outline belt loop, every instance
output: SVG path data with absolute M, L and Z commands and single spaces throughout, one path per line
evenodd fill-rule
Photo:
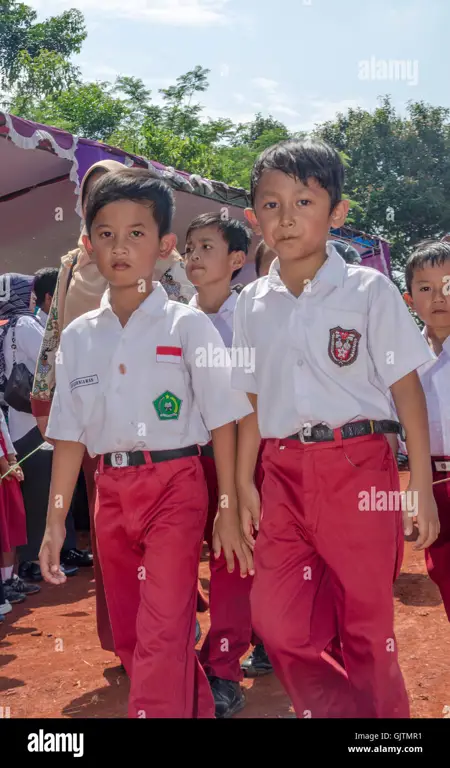
M 100 455 L 99 461 L 97 467 L 97 471 L 100 473 L 98 474 L 103 474 L 104 472 L 104 454 Z
M 281 440 L 278 438 L 276 438 L 274 441 L 275 448 L 278 450 L 279 448 L 280 450 Z
M 145 460 L 146 465 L 154 466 L 152 465 L 154 465 L 152 460 L 150 451 L 145 450 L 141 453 L 143 453 Z
M 333 430 L 334 440 L 334 442 L 336 447 L 342 447 L 343 445 L 343 439 L 341 431 L 341 428 L 337 428 Z

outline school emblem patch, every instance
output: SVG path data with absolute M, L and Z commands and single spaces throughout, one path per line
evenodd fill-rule
M 179 417 L 182 401 L 175 395 L 169 391 L 166 391 L 153 401 L 153 403 L 158 417 L 160 421 L 177 420 Z
M 358 346 L 361 335 L 356 329 L 346 330 L 340 327 L 330 329 L 328 353 L 331 360 L 340 367 L 346 366 L 352 364 L 357 359 L 358 353 Z

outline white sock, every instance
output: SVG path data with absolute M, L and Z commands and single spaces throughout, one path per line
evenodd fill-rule
M 1 568 L 1 573 L 2 581 L 4 582 L 12 578 L 13 572 L 13 566 L 9 566 L 7 567 Z

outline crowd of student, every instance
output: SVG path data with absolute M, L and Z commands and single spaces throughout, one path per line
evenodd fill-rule
M 215 214 L 202 214 L 189 225 L 184 256 L 179 257 L 171 230 L 174 202 L 170 188 L 143 170 L 127 169 L 111 161 L 93 166 L 82 183 L 81 198 L 85 226 L 77 248 L 64 257 L 59 273 L 46 270 L 35 276 L 34 289 L 43 318 L 26 307 L 32 287 L 22 276 L 11 276 L 11 299 L 2 311 L 0 372 L 6 381 L 12 370 L 9 335 L 23 327 L 39 326 L 34 345 L 21 359 L 35 373 L 28 424 L 10 436 L 3 420 L 1 473 L 10 472 L 0 486 L 4 590 L 24 595 L 36 589 L 32 574 L 53 584 L 64 584 L 70 564 L 90 564 L 93 559 L 70 539 L 71 501 L 81 470 L 86 484 L 95 575 L 98 635 L 103 648 L 116 653 L 130 679 L 130 717 L 231 717 L 245 705 L 241 678 L 276 672 L 300 717 L 408 717 L 409 706 L 394 639 L 392 586 L 401 566 L 404 534 L 412 534 L 413 521 L 401 508 L 360 510 L 361 492 L 398 492 L 397 438 L 406 439 L 410 470 L 409 493 L 416 495 L 416 547 L 425 550 L 428 572 L 438 585 L 450 619 L 450 280 L 450 245 L 436 241 L 423 242 L 410 257 L 406 271 L 407 301 L 426 326 L 422 335 L 395 285 L 377 271 L 362 267 L 354 249 L 328 241 L 330 227 L 343 226 L 349 205 L 342 197 L 344 170 L 338 153 L 321 142 L 288 141 L 264 151 L 253 168 L 248 223 L 263 239 L 255 252 L 258 280 L 243 288 L 231 288 L 248 255 L 252 232 L 243 223 Z M 20 557 L 19 575 L 13 575 L 14 547 L 21 545 L 35 511 L 24 485 L 35 446 L 48 447 L 49 467 L 45 472 L 45 513 L 39 516 L 40 567 L 36 547 Z M 196 611 L 207 608 L 197 577 L 203 542 L 210 548 L 210 631 L 197 654 Z M 221 364 L 202 364 L 200 352 L 211 347 Z M 229 357 L 227 350 L 253 353 Z M 241 666 L 240 660 L 253 645 L 253 651 Z M 10 411 L 9 429 L 18 429 Z

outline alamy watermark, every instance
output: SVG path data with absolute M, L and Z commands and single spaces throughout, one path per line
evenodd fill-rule
M 419 81 L 419 66 L 417 60 L 406 60 L 378 59 L 372 55 L 371 58 L 366 60 L 360 60 L 358 63 L 358 79 L 362 80 L 381 81 L 404 81 L 410 86 L 417 86 Z
M 391 491 L 377 490 L 376 486 L 371 486 L 369 490 L 363 490 L 358 493 L 358 510 L 363 512 L 368 511 L 400 511 L 407 512 L 410 517 L 415 516 L 418 505 L 418 491 Z
M 247 373 L 255 373 L 255 348 L 251 347 L 235 347 L 228 349 L 224 347 L 216 346 L 210 342 L 204 347 L 197 347 L 195 354 L 195 366 L 201 368 L 224 368 L 229 367 L 231 359 L 231 366 L 235 368 L 242 368 Z

